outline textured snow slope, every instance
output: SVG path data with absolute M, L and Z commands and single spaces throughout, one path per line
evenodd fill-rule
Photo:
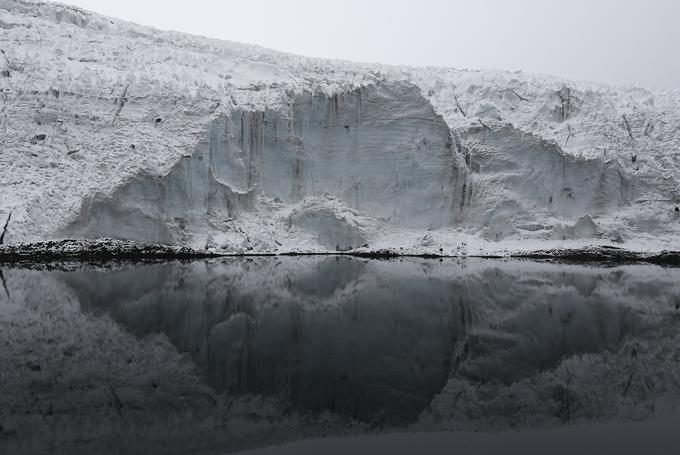
M 300 57 L 252 46 L 151 29 L 52 3 L 0 0 L 0 86 L 3 106 L 0 115 L 0 229 L 12 213 L 4 241 L 9 244 L 49 239 L 110 237 L 212 248 L 222 252 L 264 252 L 384 249 L 413 253 L 470 254 L 613 243 L 633 249 L 679 249 L 680 206 L 680 93 L 606 87 L 520 73 L 380 66 Z

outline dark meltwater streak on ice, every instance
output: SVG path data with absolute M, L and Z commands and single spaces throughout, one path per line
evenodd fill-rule
M 314 437 L 390 432 L 471 430 L 493 433 L 509 429 L 523 431 L 585 423 L 642 420 L 677 415 L 680 408 L 680 269 L 638 265 L 601 267 L 509 261 L 403 259 L 388 261 L 327 257 L 227 259 L 181 263 L 0 267 L 5 287 L 0 292 L 0 447 L 7 453 L 221 453 Z

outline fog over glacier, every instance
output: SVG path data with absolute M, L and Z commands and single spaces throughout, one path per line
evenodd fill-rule
M 591 80 L 618 85 L 635 85 L 680 88 L 680 60 L 672 57 L 680 54 L 680 44 L 676 27 L 680 17 L 680 3 L 675 0 L 584 0 L 564 1 L 518 0 L 510 2 L 502 0 L 471 1 L 467 0 L 378 0 L 374 1 L 348 0 L 340 3 L 329 0 L 260 0 L 252 2 L 205 0 L 194 0 L 189 9 L 181 0 L 121 0 L 114 2 L 103 0 L 75 0 L 70 3 L 104 14 L 156 27 L 255 44 L 303 55 L 392 64 L 426 66 L 431 65 L 461 68 L 519 70 L 536 73 L 547 73 L 569 78 Z

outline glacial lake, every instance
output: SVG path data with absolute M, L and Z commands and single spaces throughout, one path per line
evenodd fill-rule
M 621 453 L 634 453 L 636 440 L 653 453 L 672 453 L 680 444 L 674 419 L 680 414 L 680 269 L 646 265 L 586 265 L 508 260 L 402 258 L 377 260 L 339 256 L 259 257 L 144 263 L 67 263 L 0 265 L 0 454 L 74 453 L 79 454 L 218 454 L 252 450 L 256 453 L 337 453 L 379 453 L 388 447 L 370 445 L 381 441 L 424 454 L 455 448 L 451 453 L 530 453 L 518 447 L 551 447 L 554 453 L 569 453 L 569 443 L 618 444 Z M 297 446 L 270 447 L 306 439 Z

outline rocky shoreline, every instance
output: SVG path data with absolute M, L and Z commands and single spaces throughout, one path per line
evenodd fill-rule
M 680 266 L 680 251 L 639 252 L 613 247 L 607 247 L 600 246 L 596 247 L 591 247 L 568 249 L 560 249 L 540 250 L 510 255 L 515 258 L 522 258 L 534 260 L 545 260 L 552 261 L 584 263 L 646 263 L 669 266 Z
M 0 262 L 10 263 L 17 262 L 39 262 L 57 260 L 124 260 L 137 259 L 141 260 L 148 259 L 186 259 L 212 257 L 219 256 L 206 250 L 199 250 L 186 247 L 144 243 L 109 239 L 100 239 L 96 240 L 69 240 L 51 241 L 14 245 L 0 245 Z
M 190 260 L 194 259 L 228 257 L 273 256 L 312 256 L 316 255 L 349 256 L 373 259 L 386 259 L 404 257 L 415 257 L 436 259 L 445 258 L 457 258 L 522 259 L 544 261 L 583 263 L 647 263 L 668 266 L 680 266 L 680 251 L 641 252 L 608 246 L 595 246 L 579 248 L 558 248 L 539 250 L 510 252 L 501 255 L 497 254 L 451 255 L 435 253 L 402 253 L 389 249 L 334 252 L 287 252 L 228 254 L 182 246 L 176 246 L 107 239 L 95 240 L 63 240 L 14 245 L 0 245 L 0 263 L 43 263 L 56 261 L 95 262 L 100 263 L 126 261 Z

